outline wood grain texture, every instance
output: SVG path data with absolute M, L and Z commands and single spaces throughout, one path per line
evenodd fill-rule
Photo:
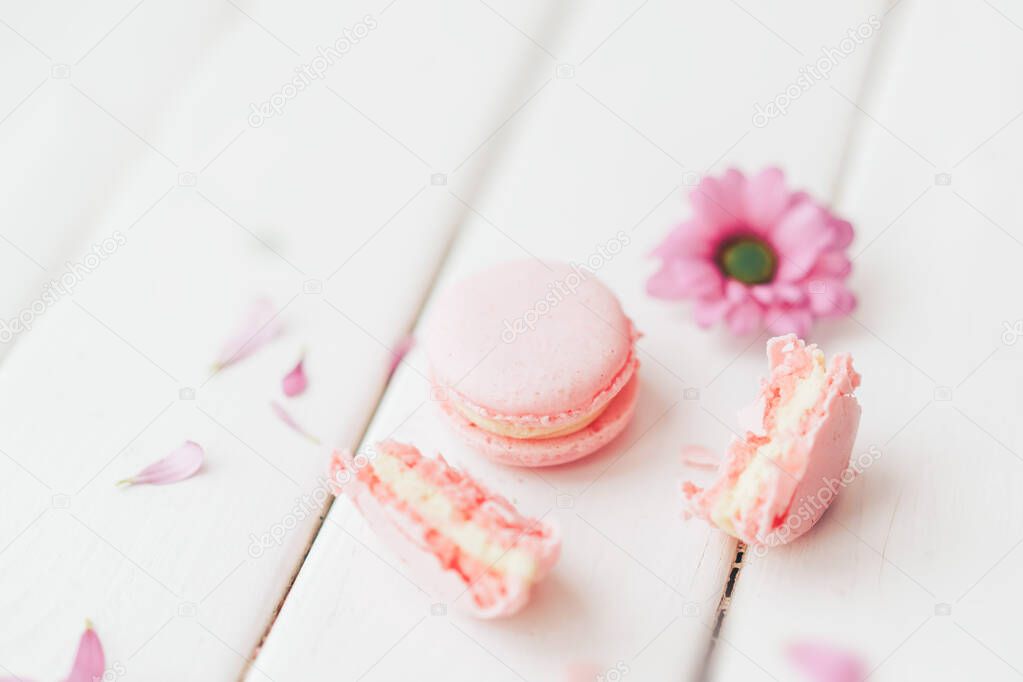
M 100 157 L 104 139 L 117 139 L 108 166 L 66 168 L 68 176 L 85 176 L 61 218 L 55 206 L 41 221 L 86 220 L 87 201 L 97 204 L 85 243 L 121 233 L 123 241 L 19 339 L 0 370 L 0 495 L 0 612 L 0 672 L 54 680 L 65 671 L 84 618 L 93 620 L 119 679 L 229 679 L 237 677 L 259 641 L 307 547 L 324 499 L 321 479 L 328 449 L 312 446 L 273 417 L 268 402 L 280 396 L 280 380 L 305 350 L 311 383 L 307 394 L 286 403 L 295 418 L 329 445 L 354 445 L 368 422 L 387 378 L 392 350 L 411 326 L 463 209 L 434 173 L 468 156 L 511 111 L 504 94 L 529 56 L 482 5 L 455 2 L 434 14 L 413 7 L 394 15 L 377 3 L 319 4 L 281 18 L 268 3 L 189 4 L 180 20 L 167 20 L 176 8 L 147 3 L 95 17 L 95 39 L 112 30 L 60 87 L 79 87 L 110 113 L 75 92 L 52 101 L 53 116 L 76 122 L 54 141 L 45 111 L 20 121 L 18 158 L 30 158 L 30 143 L 73 145 L 88 157 Z M 257 295 L 272 300 L 286 329 L 277 341 L 244 362 L 214 374 L 210 367 L 222 342 Z M 258 126 L 250 125 L 251 105 L 271 100 L 304 64 L 369 15 L 376 22 L 363 41 Z M 172 487 L 117 489 L 112 485 L 187 439 L 202 443 L 209 459 L 201 475 Z M 16 21 L 25 33 L 70 49 L 66 26 L 27 13 Z M 476 96 L 456 113 L 415 91 L 474 91 Z M 9 210 L 27 216 L 46 188 L 31 174 L 31 195 Z M 50 170 L 64 158 L 52 149 L 44 164 Z
M 2 10 L 0 80 L 4 85 L 0 101 L 0 182 L 6 189 L 0 199 L 0 270 L 4 274 L 0 291 L 0 358 L 14 346 L 52 306 L 71 295 L 83 278 L 82 260 L 99 240 L 115 229 L 123 231 L 142 218 L 176 183 L 175 161 L 159 156 L 167 146 L 160 132 L 162 117 L 191 76 L 187 62 L 165 63 L 160 73 L 138 73 L 146 66 L 138 61 L 126 69 L 125 54 L 146 55 L 188 37 L 198 19 L 196 3 L 184 3 L 174 12 L 148 7 L 125 19 L 129 29 L 102 37 L 131 7 L 108 3 L 87 13 L 76 7 L 64 7 L 54 22 L 54 10 L 32 5 Z M 160 23 L 160 37 L 144 29 Z M 155 60 L 145 58 L 145 63 L 155 67 Z
M 873 679 L 1018 679 L 1023 660 L 1010 634 L 1019 590 L 1010 574 L 1023 532 L 1023 509 L 1015 492 L 1023 482 L 1019 415 L 1023 374 L 1015 322 L 1020 319 L 1018 265 L 1023 249 L 1019 204 L 1013 199 L 1021 174 L 1014 152 L 1022 141 L 1023 88 L 1000 77 L 1023 63 L 1019 11 L 1005 3 L 902 3 L 887 18 L 885 58 L 863 102 L 850 171 L 840 207 L 858 226 L 853 284 L 862 302 L 853 319 L 820 341 L 830 351 L 852 351 L 862 379 L 863 418 L 855 454 L 870 463 L 864 474 L 843 491 L 820 525 L 798 542 L 749 561 L 741 571 L 722 635 L 733 646 L 721 645 L 715 655 L 716 679 L 790 679 L 794 672 L 783 657 L 786 643 L 800 640 L 821 641 L 862 655 Z
M 446 0 L 440 6 L 406 2 L 165 4 L 114 0 L 99 6 L 5 7 L 0 16 L 0 181 L 0 323 L 30 308 L 48 279 L 59 277 L 110 236 L 118 246 L 0 351 L 0 672 L 54 680 L 64 673 L 84 617 L 95 621 L 118 679 L 386 680 L 415 679 L 558 680 L 577 662 L 637 680 L 696 679 L 712 644 L 710 680 L 793 679 L 784 646 L 795 640 L 823 641 L 862 654 L 875 679 L 1013 679 L 1023 673 L 1013 608 L 1021 596 L 1012 568 L 1023 543 L 1021 409 L 1023 312 L 1018 303 L 1020 145 L 1023 89 L 1010 77 L 1023 67 L 1023 14 L 1009 2 L 720 3 Z M 722 451 L 764 371 L 763 340 L 697 330 L 686 306 L 653 301 L 643 293 L 651 249 L 686 212 L 684 193 L 703 173 L 781 165 L 794 185 L 830 200 L 857 225 L 853 284 L 862 304 L 851 319 L 818 327 L 811 338 L 829 351 L 849 350 L 863 374 L 864 419 L 855 453 L 868 465 L 812 534 L 763 556 L 745 556 L 716 644 L 711 634 L 737 545 L 701 523 L 681 520 L 677 480 L 707 475 L 681 466 L 678 449 L 691 442 Z M 535 472 L 488 464 L 454 441 L 430 395 L 425 357 L 416 348 L 388 384 L 390 354 L 431 298 L 468 272 L 520 256 L 586 262 L 617 292 L 641 331 L 642 394 L 636 420 L 611 447 L 577 464 Z M 392 436 L 438 452 L 565 531 L 565 556 L 526 612 L 504 622 L 473 622 L 426 594 L 377 541 L 345 499 L 334 503 L 321 527 L 327 449 Z M 286 332 L 246 363 L 213 374 L 208 366 L 245 305 L 263 294 L 279 308 Z M 111 485 L 189 438 L 204 444 L 209 460 L 200 476 L 168 488 L 115 489 Z M 287 409 L 326 445 L 314 447 L 274 418 L 268 406 L 283 375 L 304 351 L 312 386 Z M 284 85 L 359 22 L 374 26 L 306 88 L 284 97 Z M 848 47 L 849 32 L 870 25 L 873 14 L 882 26 Z M 827 76 L 804 79 L 822 58 L 832 63 Z M 757 116 L 771 102 L 784 103 L 783 115 Z
M 490 4 L 527 43 L 541 43 L 550 80 L 488 143 L 505 145 L 497 169 L 476 198 L 463 193 L 456 173 L 449 192 L 469 208 L 468 219 L 435 291 L 440 291 L 465 274 L 509 258 L 537 258 L 596 263 L 597 275 L 616 292 L 641 331 L 642 393 L 635 421 L 621 438 L 590 459 L 550 470 L 530 471 L 497 466 L 481 460 L 454 439 L 430 397 L 425 358 L 414 352 L 389 387 L 364 443 L 391 436 L 443 454 L 515 500 L 525 512 L 557 520 L 565 532 L 565 556 L 527 611 L 505 622 L 481 623 L 466 619 L 449 605 L 437 606 L 377 541 L 345 499 L 335 503 L 257 660 L 251 679 L 300 680 L 330 674 L 339 679 L 563 679 L 570 664 L 585 663 L 606 671 L 624 665 L 634 679 L 689 679 L 700 670 L 736 544 L 703 524 L 683 522 L 677 482 L 687 473 L 678 459 L 681 445 L 695 442 L 722 448 L 730 435 L 732 412 L 749 401 L 763 346 L 694 328 L 684 307 L 650 300 L 642 288 L 653 266 L 647 254 L 685 210 L 681 202 L 687 181 L 734 163 L 752 171 L 769 162 L 783 163 L 795 183 L 826 194 L 836 181 L 855 110 L 814 90 L 785 116 L 760 129 L 750 122 L 754 104 L 784 90 L 819 41 L 837 40 L 860 21 L 861 7 L 803 17 L 796 51 L 760 23 L 770 20 L 781 26 L 794 19 L 780 9 L 758 21 L 733 5 L 699 7 L 700 23 L 690 22 L 697 6 L 637 2 L 627 9 L 573 5 L 556 40 L 538 39 L 540 26 L 519 15 L 518 5 Z M 868 54 L 864 52 L 833 77 L 856 93 Z M 612 258 L 599 255 L 616 241 L 625 244 Z M 727 34 L 729 51 L 718 49 Z

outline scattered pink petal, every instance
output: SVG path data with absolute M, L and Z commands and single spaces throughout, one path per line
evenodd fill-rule
M 81 636 L 73 665 L 66 682 L 94 682 L 103 678 L 105 669 L 105 658 L 103 649 L 99 639 L 90 621 L 86 621 L 86 629 Z
M 151 464 L 133 476 L 118 482 L 118 484 L 153 484 L 160 485 L 173 483 L 184 480 L 192 476 L 202 467 L 204 460 L 204 451 L 200 445 L 192 441 L 185 441 L 181 446 L 165 457 Z
M 275 415 L 287 426 L 313 443 L 318 445 L 322 443 L 318 438 L 310 433 L 299 424 L 281 405 L 274 401 L 271 401 L 270 406 Z
M 592 682 L 596 680 L 603 679 L 603 675 L 606 671 L 598 665 L 591 663 L 574 663 L 568 665 L 565 670 L 565 682 Z
M 286 396 L 291 397 L 298 395 L 304 392 L 308 385 L 308 380 L 304 370 L 304 354 L 295 366 L 282 380 L 282 388 L 283 392 Z
M 394 373 L 401 362 L 414 345 L 414 337 L 411 335 L 405 335 L 391 351 L 391 360 L 388 371 L 388 379 Z
M 65 682 L 95 682 L 103 678 L 105 671 L 105 658 L 102 646 L 98 637 L 94 630 L 91 622 L 87 620 L 85 630 L 81 636 L 72 668 Z M 0 682 L 33 682 L 28 678 L 16 676 L 0 677 Z
M 684 499 L 689 500 L 700 492 L 702 490 L 691 481 L 681 481 L 680 488 Z M 683 508 L 681 515 L 683 519 L 687 521 L 696 517 L 692 510 L 687 504 Z
M 787 652 L 789 660 L 805 674 L 806 678 L 812 682 L 860 682 L 866 677 L 866 671 L 861 659 L 851 653 L 818 643 L 808 642 L 801 642 L 789 646 Z
M 709 449 L 698 445 L 684 445 L 681 450 L 681 457 L 684 465 L 696 468 L 712 469 L 716 469 L 720 461 L 720 457 Z
M 278 312 L 270 301 L 265 298 L 259 298 L 251 305 L 238 327 L 224 345 L 215 363 L 215 368 L 219 370 L 249 356 L 278 335 L 283 328 L 277 316 Z

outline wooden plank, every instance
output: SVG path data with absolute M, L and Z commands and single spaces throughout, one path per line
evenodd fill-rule
M 565 16 L 563 33 L 554 40 L 517 13 L 516 4 L 489 4 L 523 41 L 542 46 L 550 80 L 488 144 L 504 144 L 500 166 L 478 197 L 463 192 L 456 173 L 450 192 L 470 208 L 468 221 L 438 284 L 439 291 L 467 273 L 508 258 L 533 256 L 582 262 L 597 253 L 598 276 L 614 289 L 641 330 L 642 394 L 636 420 L 622 438 L 597 455 L 576 464 L 542 471 L 512 469 L 484 462 L 452 437 L 429 393 L 425 359 L 416 351 L 392 382 L 364 442 L 391 436 L 443 454 L 511 497 L 529 514 L 546 514 L 563 526 L 566 540 L 564 557 L 529 609 L 506 622 L 475 622 L 433 602 L 379 544 L 345 499 L 334 504 L 258 658 L 253 679 L 300 680 L 330 675 L 339 679 L 562 679 L 571 663 L 592 664 L 605 671 L 626 665 L 634 679 L 687 679 L 699 671 L 736 546 L 733 541 L 699 523 L 683 523 L 676 481 L 684 472 L 678 460 L 679 447 L 688 442 L 725 443 L 729 433 L 719 416 L 746 400 L 754 385 L 748 374 L 739 394 L 727 371 L 734 364 L 760 367 L 742 352 L 751 342 L 695 329 L 684 306 L 667 306 L 644 295 L 644 278 L 654 268 L 646 254 L 684 212 L 678 201 L 685 185 L 707 169 L 738 163 L 752 170 L 770 161 L 786 164 L 796 183 L 826 193 L 835 181 L 853 112 L 816 90 L 764 129 L 751 125 L 752 105 L 784 89 L 820 39 L 842 38 L 858 12 L 804 16 L 802 25 L 775 6 L 777 25 L 799 26 L 793 39 L 810 44 L 795 52 L 760 22 L 733 5 L 710 6 L 688 6 L 635 3 L 629 8 L 576 7 Z M 867 54 L 863 52 L 835 81 L 857 90 Z M 605 263 L 598 248 L 616 239 L 629 244 Z M 708 52 L 715 55 L 714 66 L 698 63 Z
M 82 64 L 98 66 L 74 82 L 111 113 L 107 117 L 88 101 L 79 137 L 125 134 L 143 150 L 110 198 L 96 196 L 98 220 L 89 241 L 123 232 L 123 242 L 20 341 L 0 371 L 0 495 L 0 612 L 18 615 L 0 620 L 0 672 L 53 680 L 63 673 L 84 617 L 95 621 L 112 667 L 128 680 L 226 679 L 238 676 L 263 633 L 309 542 L 324 497 L 318 495 L 327 450 L 309 444 L 274 418 L 267 403 L 279 394 L 279 380 L 306 349 L 309 392 L 287 403 L 294 416 L 327 444 L 354 445 L 367 424 L 388 374 L 392 347 L 406 334 L 445 250 L 461 206 L 432 175 L 471 153 L 511 110 L 499 96 L 515 79 L 528 52 L 481 5 L 452 3 L 441 13 L 409 6 L 403 14 L 371 3 L 324 3 L 295 14 L 300 22 L 278 27 L 269 3 L 192 4 L 179 22 L 166 20 L 178 7 L 142 4 Z M 260 294 L 274 302 L 286 327 L 280 339 L 243 363 L 213 375 L 210 363 L 247 305 Z M 319 53 L 369 16 L 375 23 L 364 40 L 260 126 L 250 126 L 250 106 L 270 99 Z M 113 484 L 187 439 L 200 441 L 208 455 L 205 472 L 173 487 L 115 490 Z M 158 122 L 149 123 L 138 109 L 176 63 L 187 75 Z M 447 118 L 447 103 L 406 99 L 414 87 L 443 91 L 477 87 L 478 97 Z M 26 122 L 22 135 L 46 136 L 45 126 Z M 45 165 L 58 166 L 63 157 L 50 155 Z M 68 40 L 56 24 L 54 43 Z
M 100 225 L 125 231 L 176 183 L 173 163 L 148 163 L 153 147 L 164 147 L 157 128 L 170 100 L 191 75 L 187 62 L 171 59 L 159 64 L 161 71 L 133 80 L 133 88 L 120 91 L 125 78 L 123 54 L 149 55 L 160 42 L 180 40 L 194 30 L 196 3 L 184 3 L 177 12 L 131 12 L 133 3 L 109 3 L 88 13 L 75 6 L 63 7 L 56 22 L 52 8 L 29 5 L 4 9 L 0 29 L 0 78 L 6 87 L 0 97 L 0 183 L 6 188 L 0 201 L 0 358 L 31 331 L 34 321 L 71 294 L 88 272 L 81 261 L 94 245 L 89 238 L 100 234 Z M 134 22 L 156 21 L 162 22 L 160 37 L 131 31 Z M 123 19 L 129 30 L 107 34 L 112 26 Z M 153 59 L 135 65 L 157 67 Z
M 829 350 L 851 350 L 862 373 L 863 420 L 855 452 L 873 464 L 843 492 L 819 526 L 797 543 L 748 561 L 741 571 L 715 659 L 716 679 L 791 679 L 794 672 L 783 656 L 787 642 L 809 639 L 826 642 L 860 654 L 875 680 L 1015 679 L 1023 668 L 1011 605 L 1021 597 L 1012 567 L 1023 535 L 1023 508 L 1014 492 L 1023 482 L 1020 383 L 1023 377 L 1016 321 L 1020 320 L 1018 262 L 1023 250 L 1019 203 L 1013 199 L 1021 173 L 1011 151 L 1023 143 L 1023 87 L 1003 77 L 1023 65 L 1020 11 L 1007 3 L 900 3 L 885 20 L 897 33 L 863 102 L 856 147 L 841 206 L 858 227 L 853 282 L 862 302 L 855 318 L 821 340 Z

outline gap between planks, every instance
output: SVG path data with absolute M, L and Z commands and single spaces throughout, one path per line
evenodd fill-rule
M 882 31 L 879 42 L 871 52 L 855 100 L 861 104 L 871 101 L 877 96 L 877 89 L 884 86 L 883 76 L 885 64 L 891 60 L 898 38 L 905 30 L 906 20 L 892 22 L 896 25 L 890 26 L 887 32 Z M 739 541 L 728 579 L 723 589 L 717 608 L 711 637 L 696 677 L 700 682 L 706 682 L 709 678 L 712 662 L 724 623 L 732 603 L 732 596 L 744 563 L 744 557 L 748 548 L 744 542 Z M 832 206 L 839 206 L 844 198 L 843 191 L 847 185 L 849 175 L 854 169 L 858 147 L 857 142 L 866 124 L 860 112 L 854 112 L 851 117 L 831 193 Z M 884 12 L 882 19 L 889 22 L 888 16 L 902 0 L 895 0 Z
M 894 0 L 881 15 L 882 28 L 876 44 L 871 51 L 858 88 L 853 100 L 861 107 L 865 107 L 880 96 L 878 89 L 884 87 L 884 75 L 890 73 L 884 68 L 894 60 L 893 53 L 901 43 L 899 39 L 906 29 L 908 19 L 889 18 L 890 14 L 901 4 L 901 0 Z M 866 116 L 862 110 L 852 112 L 849 125 L 831 192 L 832 207 L 840 207 L 845 199 L 843 192 L 847 185 L 850 173 L 855 172 L 856 155 L 859 148 L 857 143 L 863 134 L 863 130 L 876 124 L 870 121 L 865 121 Z
M 713 627 L 709 641 L 699 669 L 695 679 L 704 682 L 709 679 L 709 671 L 712 658 L 726 615 L 731 604 L 733 592 L 743 565 L 743 560 L 747 547 L 744 542 L 739 541 L 736 548 L 736 552 L 727 581 L 723 588 L 717 608 Z
M 450 223 L 456 227 L 449 231 L 447 242 L 415 308 L 415 313 L 405 332 L 409 336 L 418 327 L 426 306 L 443 272 L 458 241 L 465 232 L 465 226 L 473 212 L 471 205 L 480 195 L 501 159 L 512 135 L 500 136 L 495 135 L 512 119 L 505 119 L 484 140 L 483 145 L 493 141 L 491 148 L 485 151 L 485 160 L 466 193 L 468 202 L 458 201 Z M 316 520 L 305 546 L 293 570 L 281 595 L 277 601 L 259 638 L 239 673 L 238 682 L 243 682 L 253 667 L 261 649 L 269 636 L 337 497 L 332 495 Z M 509 88 L 500 111 L 519 111 L 523 97 L 530 96 L 531 77 L 546 64 L 545 55 L 533 53 L 524 62 L 514 87 Z M 557 38 L 567 24 L 567 14 L 561 4 L 555 4 L 548 12 L 544 40 Z M 357 446 L 361 447 L 397 371 L 388 376 L 375 397 L 373 409 L 356 441 Z
M 486 186 L 487 181 L 498 165 L 505 149 L 513 135 L 499 136 L 495 135 L 511 120 L 507 119 L 484 139 L 484 145 L 492 141 L 494 145 L 485 153 L 486 159 L 467 193 L 468 201 L 460 203 L 452 218 L 453 229 L 449 232 L 447 243 L 416 307 L 414 315 L 406 332 L 410 334 L 417 328 L 428 301 L 459 239 L 465 232 L 465 224 L 473 210 L 472 204 Z M 336 498 L 331 497 L 318 517 L 307 542 L 283 591 L 269 617 L 267 623 L 238 676 L 239 682 L 243 682 L 254 665 L 260 651 L 269 636 L 322 528 Z M 732 603 L 732 597 L 743 566 L 747 546 L 739 541 L 727 581 L 723 585 L 708 643 L 696 676 L 697 680 L 707 680 L 724 623 Z M 856 139 L 862 124 L 853 112 L 831 194 L 833 203 L 839 203 L 855 155 Z M 880 43 L 872 52 L 855 100 L 862 102 L 870 99 L 870 93 L 880 79 L 879 72 L 894 39 L 883 35 Z M 529 95 L 530 78 L 534 72 L 546 63 L 544 55 L 534 54 L 526 59 L 515 87 L 509 89 L 503 102 L 508 106 L 501 111 L 517 111 L 523 98 Z M 566 25 L 568 17 L 562 6 L 556 4 L 549 12 L 545 39 L 556 38 Z M 375 398 L 373 410 L 357 440 L 360 447 L 393 380 L 393 372 L 382 385 Z M 889 33 L 900 33 L 898 26 Z M 553 44 L 545 40 L 543 44 Z
M 312 528 L 303 550 L 292 572 L 282 593 L 270 614 L 268 621 L 239 674 L 237 682 L 243 682 L 253 666 L 262 647 L 269 635 L 305 563 L 337 497 L 333 495 L 327 501 Z M 442 272 L 455 243 L 461 233 L 461 226 L 468 209 L 463 207 L 458 213 L 459 218 L 453 223 L 460 226 L 450 232 L 445 247 L 417 305 L 412 321 L 405 331 L 408 336 L 417 326 L 426 304 Z M 378 411 L 397 370 L 397 365 L 381 386 L 373 400 L 373 408 L 356 440 L 357 447 L 361 447 L 375 416 Z

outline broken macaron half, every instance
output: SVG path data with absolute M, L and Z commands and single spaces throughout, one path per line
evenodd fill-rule
M 687 480 L 681 485 L 689 514 L 704 519 L 753 547 L 770 547 L 790 542 L 812 528 L 849 478 L 847 472 L 862 410 L 853 392 L 861 382 L 848 353 L 835 354 L 829 362 L 822 351 L 791 334 L 770 339 L 767 346 L 770 375 L 762 383 L 751 430 L 731 442 L 713 483 L 705 489 Z
M 377 535 L 414 573 L 413 580 L 438 597 L 481 618 L 505 617 L 519 611 L 528 601 L 532 587 L 546 575 L 560 555 L 560 535 L 552 525 L 521 515 L 507 499 L 488 490 L 466 473 L 448 464 L 443 457 L 425 458 L 415 446 L 388 440 L 378 443 L 368 453 L 334 452 L 331 464 L 331 481 L 336 493 L 347 495 Z

